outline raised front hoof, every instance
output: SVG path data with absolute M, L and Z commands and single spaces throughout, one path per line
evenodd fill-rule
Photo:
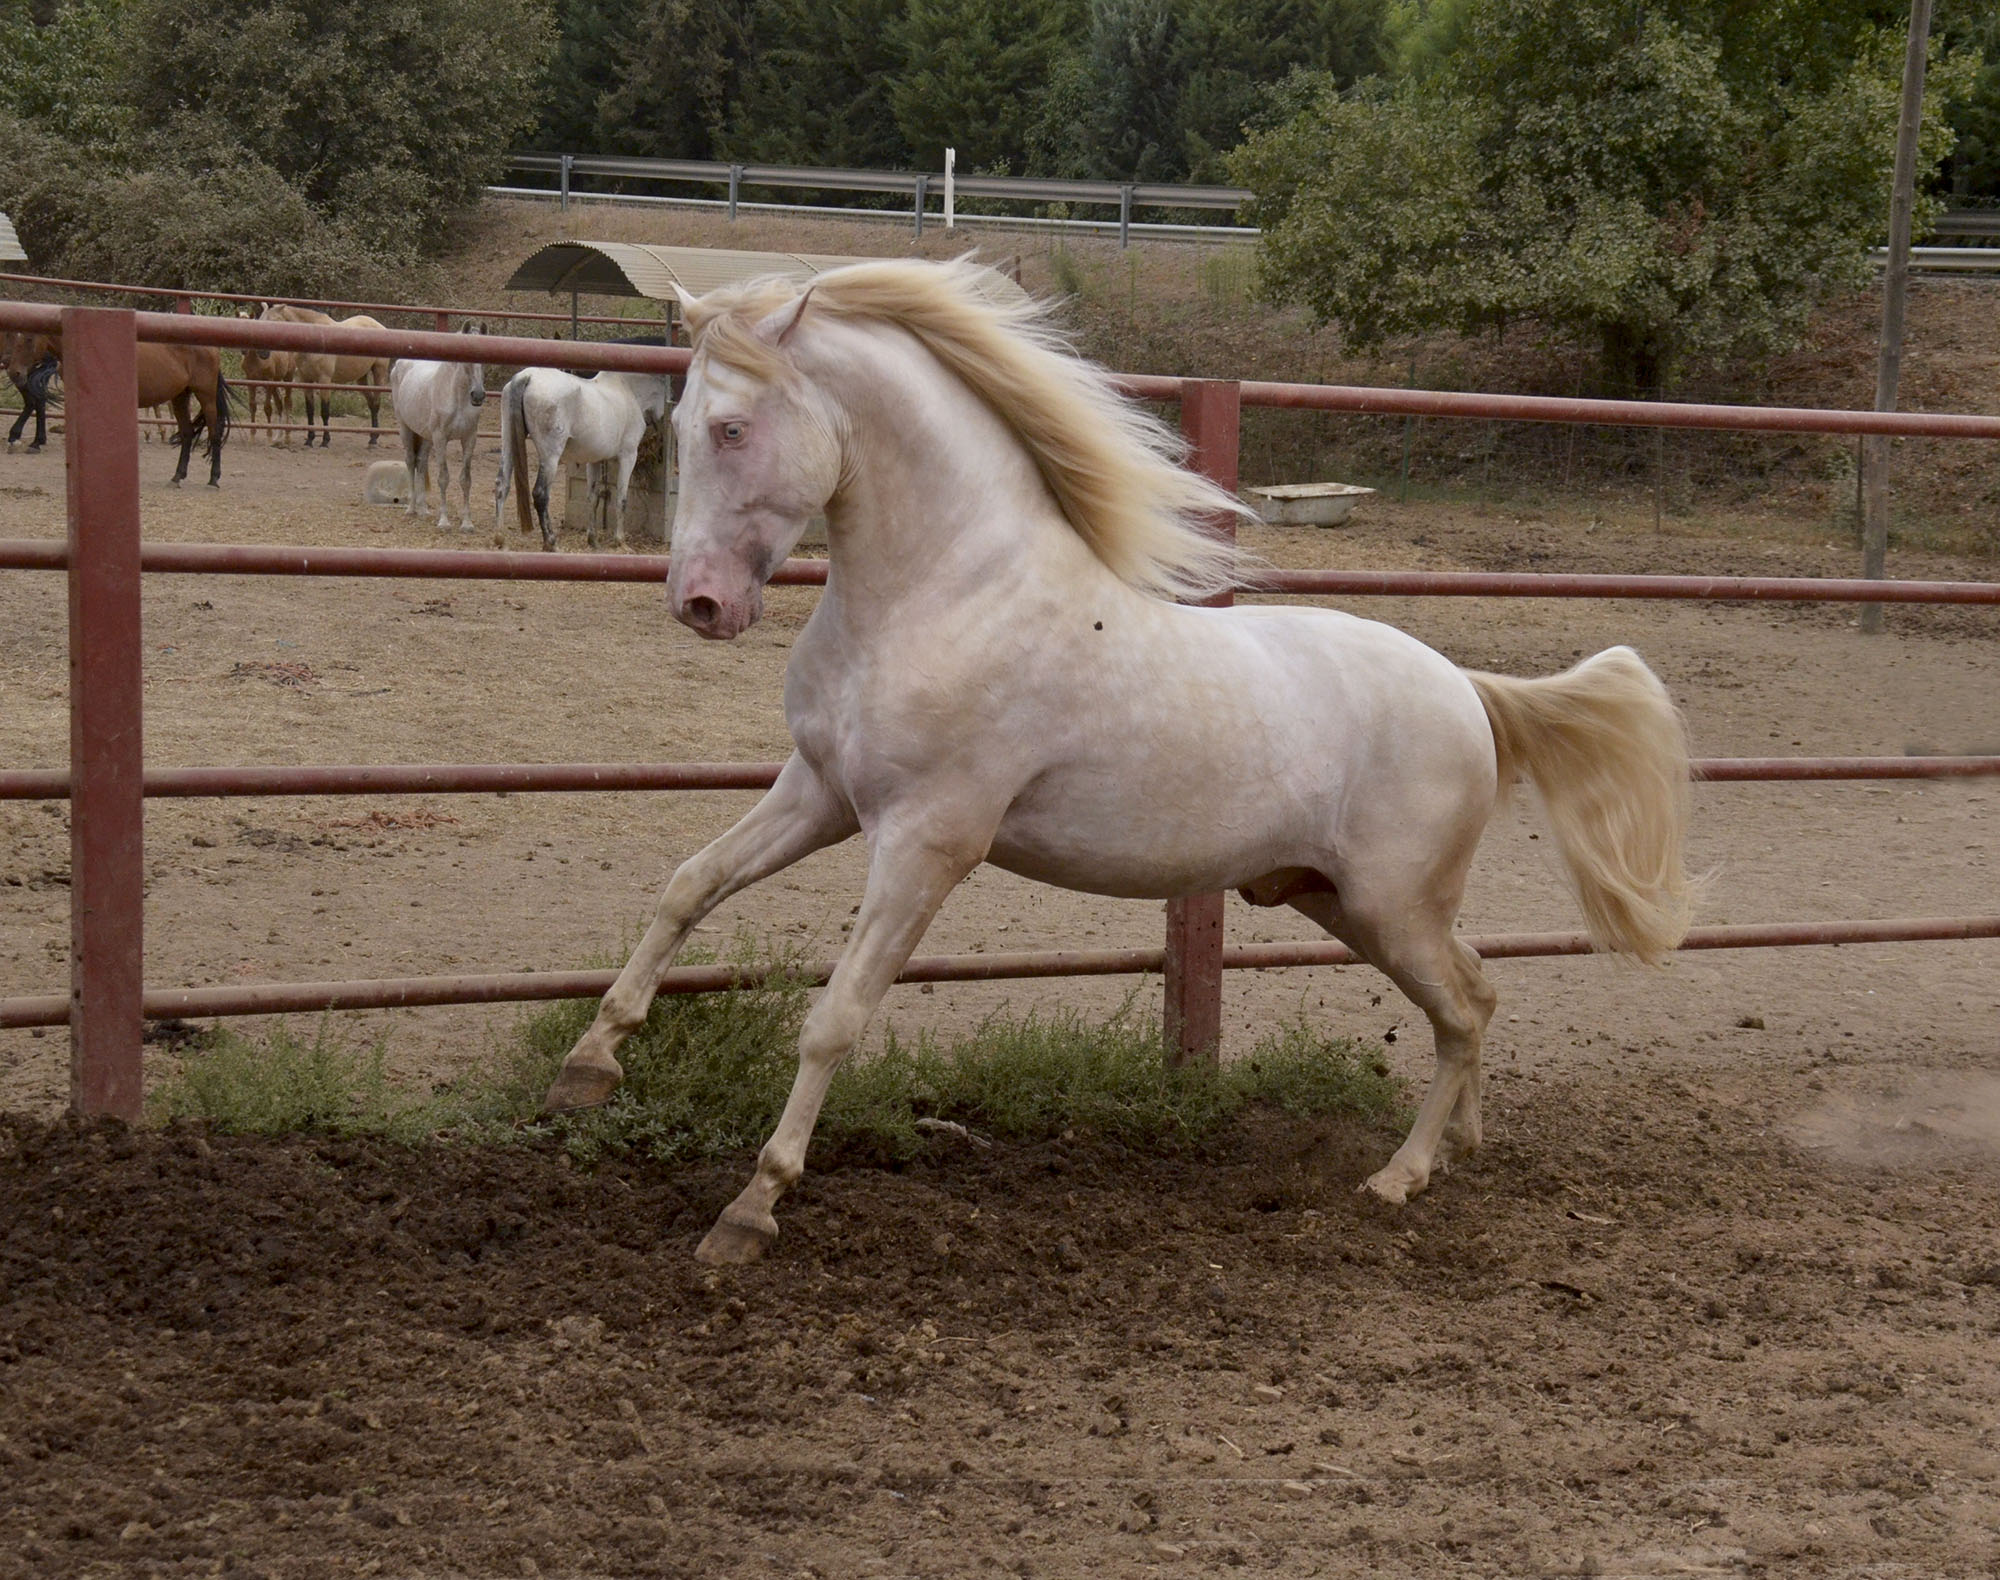
M 584 1065 L 564 1065 L 545 1097 L 539 1113 L 544 1117 L 599 1107 L 608 1102 L 622 1079 L 622 1071 Z
M 1358 1189 L 1390 1205 L 1400 1206 L 1425 1189 L 1428 1183 L 1428 1176 L 1418 1176 L 1412 1171 L 1392 1163 L 1368 1178 Z
M 776 1242 L 778 1232 L 775 1219 L 767 1214 L 755 1214 L 732 1205 L 723 1212 L 696 1250 L 696 1260 L 709 1266 L 729 1266 L 746 1265 L 756 1261 Z

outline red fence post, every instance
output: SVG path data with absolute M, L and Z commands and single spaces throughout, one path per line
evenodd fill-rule
M 1224 895 L 1209 894 L 1168 902 L 1164 965 L 1165 1006 L 1163 1019 L 1168 1058 L 1174 1065 L 1219 1061 L 1224 931 Z M 1241 400 L 1238 382 L 1192 379 L 1184 385 L 1181 399 L 1182 429 L 1191 446 L 1190 461 L 1194 468 L 1233 494 L 1237 490 Z M 1214 529 L 1234 539 L 1235 517 L 1221 514 L 1212 522 Z M 1218 606 L 1233 602 L 1226 592 L 1209 601 Z
M 71 800 L 71 1106 L 76 1113 L 138 1120 L 142 1107 L 142 1030 L 144 865 L 141 600 L 138 427 L 133 420 L 137 387 L 135 315 L 123 309 L 72 308 L 63 312 L 65 382 L 68 388 L 66 440 Z

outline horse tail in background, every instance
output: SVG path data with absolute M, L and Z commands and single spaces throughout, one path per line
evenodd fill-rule
M 211 457 L 221 448 L 232 425 L 230 401 L 238 393 L 229 387 L 218 363 L 215 385 L 215 401 L 216 415 L 211 431 L 207 452 Z
M 496 530 L 505 530 L 499 518 L 511 477 L 514 487 L 519 529 L 525 535 L 533 530 L 526 452 L 525 394 L 530 370 L 523 370 L 508 381 L 502 392 L 500 462 L 496 488 Z
M 1685 871 L 1683 848 L 1690 803 L 1690 762 L 1684 720 L 1659 680 L 1629 647 L 1615 646 L 1554 677 L 1526 680 L 1468 671 L 1494 732 L 1502 787 L 1524 774 L 1539 791 L 1595 946 L 1655 963 L 1680 942 L 1688 927 L 1694 889 Z

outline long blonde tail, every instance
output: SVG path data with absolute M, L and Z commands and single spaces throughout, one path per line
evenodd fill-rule
M 1527 680 L 1468 671 L 1494 730 L 1502 786 L 1524 774 L 1539 790 L 1595 945 L 1656 963 L 1685 937 L 1695 889 L 1684 868 L 1684 841 L 1690 805 L 1690 762 L 1684 721 L 1659 680 L 1630 647 L 1609 648 L 1555 677 Z

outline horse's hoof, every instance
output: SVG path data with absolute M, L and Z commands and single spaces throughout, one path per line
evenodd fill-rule
M 1410 1196 L 1421 1192 L 1425 1182 L 1416 1182 L 1392 1165 L 1371 1176 L 1358 1188 L 1359 1192 L 1370 1194 L 1391 1205 L 1400 1206 L 1406 1204 Z
M 695 1252 L 697 1261 L 710 1266 L 747 1265 L 759 1259 L 777 1240 L 776 1220 L 767 1214 L 757 1215 L 733 1205 L 723 1212 Z
M 603 1106 L 611 1098 L 622 1078 L 622 1072 L 615 1066 L 608 1069 L 600 1066 L 564 1064 L 544 1100 L 539 1113 L 544 1117 Z

